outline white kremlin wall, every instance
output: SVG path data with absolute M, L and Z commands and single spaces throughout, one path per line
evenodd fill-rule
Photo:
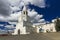
M 36 31 L 37 33 L 42 32 L 44 33 L 49 32 L 56 32 L 55 25 L 55 23 L 49 23 L 47 24 L 37 25 L 33 25 L 33 27 L 36 27 Z

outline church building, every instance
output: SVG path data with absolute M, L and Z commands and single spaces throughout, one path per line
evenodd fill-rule
M 29 18 L 28 13 L 26 6 L 24 6 L 21 14 L 18 19 L 18 23 L 16 25 L 16 29 L 15 29 L 13 34 L 12 32 L 12 35 L 25 34 L 29 34 L 32 30 L 32 24 L 30 20 L 30 16 Z
M 42 33 L 51 32 L 56 32 L 55 25 L 56 25 L 55 22 L 44 24 L 34 25 L 31 21 L 29 15 L 28 17 L 28 12 L 26 6 L 24 6 L 22 11 L 21 14 L 18 19 L 18 23 L 16 24 L 16 28 L 12 34 L 12 35 L 16 35 L 20 34 L 18 35 L 22 34 L 26 34 L 37 33 L 44 32 Z

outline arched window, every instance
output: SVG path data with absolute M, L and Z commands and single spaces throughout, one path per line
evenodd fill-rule
M 25 10 L 23 13 L 25 14 Z
M 26 11 L 22 12 L 27 15 L 29 13 Z

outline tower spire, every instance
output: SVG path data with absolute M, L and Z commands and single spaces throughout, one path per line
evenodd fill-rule
M 23 14 L 27 16 L 28 13 L 27 9 L 27 5 L 24 4 L 22 12 L 23 12 Z
M 23 11 L 26 11 L 27 9 L 25 4 L 24 3 Z

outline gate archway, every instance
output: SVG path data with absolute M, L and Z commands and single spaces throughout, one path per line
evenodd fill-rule
M 20 28 L 18 31 L 18 35 L 20 35 Z

